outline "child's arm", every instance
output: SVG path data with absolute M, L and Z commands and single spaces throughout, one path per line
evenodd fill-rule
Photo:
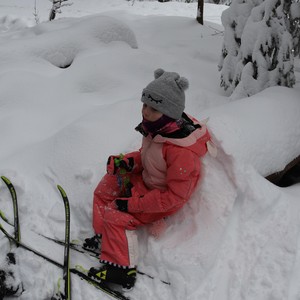
M 133 158 L 134 164 L 133 168 L 132 173 L 138 173 L 142 172 L 143 168 L 141 160 L 141 154 L 140 150 L 138 151 L 136 151 L 125 154 L 125 156 L 123 157 L 130 159 L 128 158 Z
M 191 151 L 184 148 L 177 148 L 176 151 L 169 151 L 167 155 L 167 163 L 168 167 L 167 172 L 167 189 L 163 191 L 156 189 L 150 191 L 146 194 L 140 197 L 134 196 L 128 199 L 128 211 L 134 213 L 166 213 L 166 216 L 175 212 L 183 206 L 190 197 L 193 192 L 200 177 L 200 168 L 201 164 L 200 159 L 196 154 Z

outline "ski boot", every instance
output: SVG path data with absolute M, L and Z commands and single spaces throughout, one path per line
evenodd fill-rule
M 116 284 L 121 285 L 124 291 L 128 291 L 132 290 L 136 281 L 136 278 L 137 272 L 136 268 L 124 268 L 110 265 L 106 264 L 107 265 L 104 265 L 99 268 L 91 268 L 88 273 L 88 276 L 100 282 L 108 283 L 112 283 Z
M 101 254 L 100 253 L 101 251 L 101 235 L 97 234 L 90 238 L 86 238 L 84 243 L 83 244 L 83 248 L 90 251 Z

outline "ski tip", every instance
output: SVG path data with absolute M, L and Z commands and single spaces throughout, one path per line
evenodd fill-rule
M 4 182 L 10 184 L 11 183 L 10 180 L 6 177 L 2 175 L 1 178 Z
M 57 187 L 63 197 L 67 197 L 66 193 L 63 188 L 59 185 L 57 185 Z

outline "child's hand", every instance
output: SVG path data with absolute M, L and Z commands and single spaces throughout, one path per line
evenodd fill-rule
M 115 175 L 117 170 L 117 167 L 115 165 L 115 159 L 119 159 L 119 156 L 112 156 L 112 155 L 108 157 L 107 166 L 107 173 L 111 175 Z
M 134 165 L 134 161 L 132 157 L 127 158 L 122 154 L 118 155 L 120 156 L 109 156 L 107 163 L 107 173 L 111 175 L 115 175 L 119 170 L 125 170 L 125 172 L 131 172 L 133 169 Z
M 116 199 L 115 202 L 116 205 L 118 210 L 124 212 L 128 212 L 128 200 L 124 199 Z

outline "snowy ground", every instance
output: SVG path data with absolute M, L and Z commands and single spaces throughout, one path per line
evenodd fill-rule
M 40 239 L 34 231 L 62 239 L 64 234 L 64 220 L 63 205 L 55 184 L 60 184 L 65 188 L 71 203 L 71 238 L 82 238 L 92 235 L 91 212 L 93 190 L 105 171 L 107 155 L 130 151 L 139 147 L 141 138 L 133 129 L 141 119 L 141 91 L 153 78 L 153 71 L 158 67 L 178 72 L 190 80 L 186 111 L 199 119 L 209 118 L 208 125 L 219 149 L 217 158 L 205 156 L 203 180 L 191 200 L 181 212 L 168 220 L 168 229 L 157 241 L 142 230 L 140 236 L 140 270 L 171 283 L 171 287 L 141 276 L 130 295 L 132 299 L 245 300 L 299 300 L 300 252 L 300 185 L 282 189 L 267 182 L 263 177 L 281 169 L 300 153 L 300 63 L 296 61 L 297 84 L 294 89 L 279 87 L 270 88 L 250 98 L 232 102 L 224 96 L 219 86 L 219 75 L 217 68 L 223 36 L 220 32 L 220 15 L 225 6 L 205 5 L 205 27 L 195 22 L 196 4 L 147 2 L 115 0 L 73 0 L 73 6 L 62 8 L 62 14 L 53 22 L 47 23 L 51 3 L 47 0 L 36 1 L 40 24 L 34 27 L 34 0 L 0 0 L 0 173 L 13 181 L 18 192 L 22 240 L 44 253 L 62 262 L 63 258 L 62 248 Z M 18 299 L 38 300 L 49 298 L 53 293 L 61 271 L 22 249 L 16 249 L 20 275 L 25 291 Z M 109 299 L 94 288 L 72 276 L 73 299 Z M 9 193 L 2 182 L 0 188 L 0 207 L 11 220 L 12 208 Z M 97 261 L 72 252 L 71 265 L 80 264 L 88 267 L 97 265 Z M 11 245 L 0 235 L 0 263 Z

